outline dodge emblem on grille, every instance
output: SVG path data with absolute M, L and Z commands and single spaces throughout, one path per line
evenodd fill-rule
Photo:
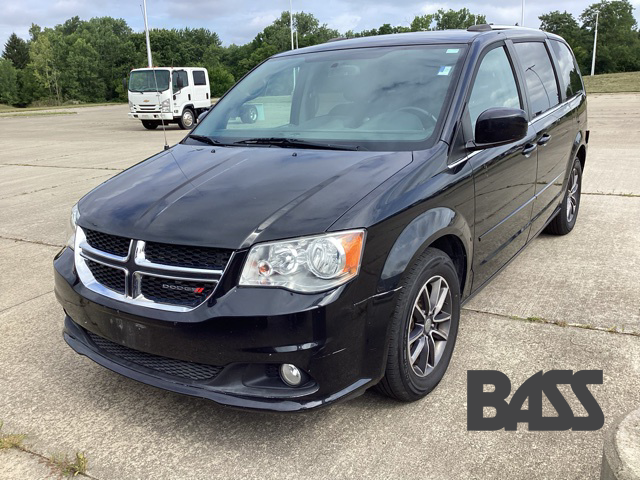
M 162 287 L 164 289 L 182 291 L 198 294 L 202 294 L 204 292 L 204 288 L 202 287 L 192 287 L 180 285 L 170 284 L 164 284 L 163 282 Z

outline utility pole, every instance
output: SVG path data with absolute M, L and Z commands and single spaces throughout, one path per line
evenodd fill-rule
M 147 52 L 148 60 L 148 66 L 149 68 L 153 68 L 152 56 L 150 44 L 149 30 L 148 26 L 147 15 L 146 0 L 143 0 L 143 9 L 145 29 L 146 39 Z
M 522 0 L 522 7 L 521 18 L 521 22 L 520 26 L 523 27 L 524 27 L 525 17 L 525 0 Z
M 292 50 L 295 48 L 294 45 L 294 41 L 293 24 L 292 5 L 292 0 L 290 0 L 290 26 L 291 44 L 291 48 Z
M 599 18 L 599 12 L 596 12 L 596 16 L 595 31 L 594 39 L 593 54 L 592 59 L 591 76 L 593 76 L 595 72 L 596 48 L 597 46 L 598 22 Z

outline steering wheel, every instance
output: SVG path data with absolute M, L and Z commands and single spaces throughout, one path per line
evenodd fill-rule
M 418 107 L 412 106 L 406 106 L 395 111 L 400 112 L 405 112 L 410 113 L 414 115 L 419 118 L 425 130 L 434 129 L 437 122 L 437 118 L 428 111 Z

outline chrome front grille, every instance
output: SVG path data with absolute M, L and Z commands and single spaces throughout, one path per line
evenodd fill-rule
M 98 282 L 108 288 L 120 294 L 124 295 L 126 290 L 126 274 L 124 270 L 113 268 L 110 266 L 87 259 L 84 260 L 94 278 Z
M 231 254 L 231 250 L 197 247 L 191 247 L 153 242 L 146 242 L 145 255 L 150 262 L 160 263 L 167 265 L 203 269 L 224 269 L 230 258 Z
M 181 312 L 192 310 L 203 303 L 212 296 L 233 254 L 230 250 L 146 242 L 142 240 L 133 240 L 78 227 L 76 232 L 75 253 L 76 268 L 81 281 L 88 289 L 105 296 L 125 302 L 165 310 Z
M 130 248 L 131 240 L 126 238 L 107 234 L 93 230 L 85 229 L 84 231 L 87 242 L 92 248 L 114 255 L 122 257 L 126 257 Z

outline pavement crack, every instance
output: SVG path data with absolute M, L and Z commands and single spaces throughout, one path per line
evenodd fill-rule
M 54 189 L 64 187 L 75 184 L 97 179 L 102 178 L 106 173 L 102 174 L 88 178 L 78 182 L 72 182 L 65 184 L 59 185 L 55 185 L 33 190 L 31 191 L 18 193 L 11 195 L 0 197 L 0 200 L 22 196 L 40 192 Z
M 640 194 L 628 193 L 616 193 L 594 192 L 584 192 L 583 190 L 582 195 L 601 196 L 614 196 L 621 197 L 640 198 Z
M 70 166 L 48 165 L 29 164 L 23 163 L 8 163 L 2 165 L 9 166 L 37 167 L 46 168 L 71 169 L 94 170 L 116 171 L 119 172 L 123 171 L 123 169 L 116 168 L 102 167 L 92 167 Z
M 54 290 L 51 290 L 31 298 L 25 300 L 17 304 L 12 305 L 1 310 L 0 309 L 0 314 L 2 314 L 14 308 L 16 308 L 27 303 L 40 298 L 44 296 L 48 295 L 54 292 Z
M 65 246 L 61 244 L 53 244 L 45 242 L 37 241 L 33 240 L 29 240 L 18 238 L 12 237 L 8 237 L 1 235 L 0 234 L 0 239 L 4 240 L 15 241 L 34 244 L 46 246 L 56 247 L 61 248 Z
M 40 461 L 46 465 L 51 465 L 51 458 L 30 449 L 23 445 L 12 447 L 15 449 L 38 458 Z M 74 478 L 79 476 L 87 478 L 93 480 L 101 480 L 87 473 L 78 472 L 72 475 Z M 59 477 L 62 478 L 62 475 Z
M 509 315 L 482 310 L 463 307 L 462 310 L 482 314 L 491 315 L 507 319 L 530 323 L 535 323 L 555 326 L 564 328 L 568 327 L 586 330 L 592 330 L 609 333 L 640 337 L 640 332 L 627 332 L 618 330 L 615 326 L 609 327 L 610 328 L 578 323 L 572 323 L 561 320 L 553 320 L 534 316 L 525 318 L 515 315 Z

